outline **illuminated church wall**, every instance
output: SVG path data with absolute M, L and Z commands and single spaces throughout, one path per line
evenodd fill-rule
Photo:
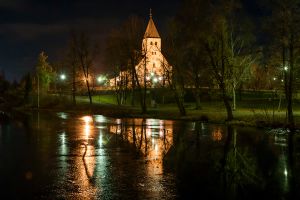
M 161 39 L 156 27 L 152 18 L 152 14 L 150 12 L 150 17 L 144 36 L 141 47 L 142 49 L 142 54 L 145 55 L 140 61 L 136 68 L 137 74 L 139 79 L 139 83 L 144 86 L 144 76 L 146 76 L 146 80 L 148 85 L 153 86 L 162 86 L 167 84 L 166 76 L 165 75 L 167 70 L 171 72 L 172 68 L 168 63 L 161 51 L 162 44 Z M 120 72 L 120 76 L 115 79 L 111 79 L 110 84 L 112 86 L 116 83 L 114 82 L 121 80 L 121 75 L 124 79 L 126 73 L 129 78 L 129 72 Z M 128 81 L 128 85 L 131 86 L 131 81 Z

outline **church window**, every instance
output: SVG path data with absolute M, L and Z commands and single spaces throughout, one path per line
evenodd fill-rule
M 155 68 L 155 63 L 153 63 L 153 68 Z
M 153 45 L 153 42 L 150 42 L 150 45 Z
M 156 47 L 157 46 L 157 42 L 155 42 Z

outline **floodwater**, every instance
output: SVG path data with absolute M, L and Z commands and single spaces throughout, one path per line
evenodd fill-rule
M 135 199 L 252 199 L 256 198 L 277 199 L 299 199 L 299 171 L 300 151 L 298 133 L 293 136 L 292 143 L 288 143 L 288 138 L 284 131 L 225 126 L 198 122 L 185 122 L 154 119 L 118 119 L 110 118 L 100 115 L 83 115 L 63 113 L 36 113 L 29 116 L 25 116 L 0 124 L 0 199 Z

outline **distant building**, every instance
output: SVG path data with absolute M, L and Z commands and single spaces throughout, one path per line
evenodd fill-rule
M 138 65 L 136 65 L 136 70 L 140 84 L 144 86 L 144 77 L 147 85 L 151 87 L 162 87 L 168 84 L 167 78 L 168 78 L 167 74 L 172 72 L 172 67 L 168 63 L 161 51 L 162 44 L 161 43 L 161 38 L 154 23 L 152 16 L 151 9 L 150 12 L 150 18 L 142 42 L 142 53 L 143 57 L 140 61 Z M 113 86 L 117 82 L 123 77 L 127 75 L 129 72 L 124 71 L 120 73 L 119 77 L 110 80 L 110 85 Z M 128 81 L 128 82 L 130 86 L 130 81 Z

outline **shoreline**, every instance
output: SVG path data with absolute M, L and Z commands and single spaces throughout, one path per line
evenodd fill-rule
M 236 116 L 232 121 L 226 121 L 224 115 L 225 113 L 218 112 L 218 110 L 214 112 L 208 112 L 204 110 L 188 110 L 188 114 L 185 116 L 180 116 L 178 111 L 169 111 L 157 109 L 149 108 L 147 114 L 142 114 L 138 107 L 124 106 L 120 106 L 112 104 L 96 104 L 92 105 L 86 104 L 80 104 L 73 106 L 63 106 L 43 107 L 39 108 L 33 107 L 21 107 L 9 109 L 14 113 L 27 114 L 38 111 L 45 112 L 61 112 L 83 114 L 96 114 L 103 115 L 108 117 L 117 118 L 150 118 L 166 120 L 183 121 L 196 121 L 217 124 L 231 125 L 238 126 L 248 127 L 265 128 L 288 128 L 280 120 L 272 121 L 264 120 L 263 118 L 259 118 L 252 116 L 257 120 L 249 120 L 249 116 L 240 114 Z M 296 125 L 295 130 L 300 128 Z

